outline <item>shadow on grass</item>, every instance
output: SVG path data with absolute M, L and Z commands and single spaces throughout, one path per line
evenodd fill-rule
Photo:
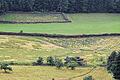
M 14 72 L 7 72 L 1 71 L 0 74 L 2 73 L 3 74 L 12 74 Z

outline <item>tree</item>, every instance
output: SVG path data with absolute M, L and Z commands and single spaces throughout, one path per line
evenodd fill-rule
M 10 65 L 6 63 L 2 63 L 1 66 L 1 70 L 2 70 L 6 71 L 4 72 L 7 73 L 7 70 L 12 71 L 12 67 L 10 67 Z
M 8 5 L 6 1 L 2 0 L 0 0 L 0 14 L 3 13 L 7 12 L 8 10 Z
M 65 60 L 65 64 L 64 62 L 65 65 L 69 63 L 70 61 L 71 63 L 71 58 L 67 56 L 64 60 Z
M 79 57 L 68 57 L 68 55 L 65 59 L 65 65 L 72 61 L 76 61 L 74 62 L 78 63 L 79 66 L 84 66 L 85 64 L 83 60 L 84 59 L 82 59 Z
M 37 61 L 32 63 L 34 64 L 32 65 L 42 65 L 44 60 L 43 59 L 42 57 L 38 57 Z
M 109 57 L 108 56 L 107 63 L 107 70 L 111 72 L 112 72 L 112 66 L 114 65 L 113 62 L 114 62 L 116 57 L 118 54 L 118 52 L 117 51 L 113 51 Z
M 78 65 L 78 63 L 74 61 L 69 62 L 66 66 L 67 68 L 71 68 L 71 70 L 74 70 Z
M 55 60 L 55 66 L 59 69 L 64 66 L 64 65 L 61 59 L 57 58 Z
M 49 57 L 47 57 L 47 64 L 51 66 L 54 66 L 55 64 L 55 59 L 51 56 Z
M 83 60 L 84 59 L 82 59 L 79 57 L 75 57 L 75 61 L 77 62 L 79 66 L 85 66 L 85 64 Z
M 107 67 L 108 71 L 112 73 L 114 78 L 118 80 L 120 80 L 120 52 L 115 51 L 113 52 L 112 53 L 108 59 L 108 61 L 107 66 L 109 67 Z
M 33 7 L 34 3 L 33 0 L 23 0 L 22 3 L 22 11 L 23 11 L 27 12 L 25 11 L 29 12 L 27 11 L 33 11 Z
M 0 0 L 0 12 L 4 12 L 8 10 L 11 11 L 36 11 L 47 12 L 45 11 L 49 12 L 47 11 L 57 12 L 55 11 L 60 12 L 72 13 L 75 12 L 73 13 L 80 12 L 88 12 L 86 13 L 91 12 L 115 12 L 120 13 L 120 0 Z
M 85 80 L 93 80 L 92 76 L 86 76 L 82 79 Z
M 43 59 L 42 57 L 39 57 L 37 61 L 38 66 L 39 65 L 42 65 L 44 60 Z
M 57 11 L 62 12 L 67 12 L 69 2 L 67 1 L 69 0 L 59 0 L 59 5 L 58 3 Z

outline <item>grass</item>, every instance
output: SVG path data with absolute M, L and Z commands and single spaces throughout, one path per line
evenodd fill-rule
M 51 56 L 55 56 L 63 59 L 64 57 L 69 56 L 79 56 L 83 58 L 89 65 L 100 65 L 104 63 L 102 62 L 106 62 L 107 58 L 110 54 L 111 52 L 115 50 L 119 50 L 120 49 L 119 44 L 120 46 L 120 38 L 118 37 L 111 37 L 89 38 L 82 38 L 70 39 L 58 38 L 60 39 L 55 38 L 51 38 L 27 37 L 8 36 L 7 36 L 0 36 L 0 61 L 14 62 L 18 64 L 30 64 L 34 61 L 40 56 L 46 59 L 46 57 Z
M 79 56 L 84 59 L 87 63 L 89 65 L 101 65 L 105 62 L 106 62 L 108 57 L 112 51 L 116 50 L 120 50 L 120 37 L 103 37 L 83 38 L 78 38 L 74 39 L 70 38 L 70 39 L 59 38 L 59 39 L 55 38 L 51 38 L 33 37 L 28 37 L 8 36 L 0 36 L 0 62 L 14 62 L 18 65 L 23 65 L 21 64 L 27 65 L 31 64 L 34 61 L 40 56 L 44 58 L 44 60 L 45 60 L 47 56 L 55 56 L 63 59 L 64 57 L 69 56 Z M 56 34 L 86 34 L 107 33 L 119 33 L 120 31 L 120 15 L 118 14 L 97 13 L 84 14 L 80 13 L 81 14 L 67 14 L 70 18 L 72 21 L 72 23 L 64 23 L 40 24 L 0 24 L 0 31 L 17 32 L 21 30 L 25 32 L 30 32 Z M 0 71 L 0 79 L 5 80 L 50 80 L 55 77 L 55 80 L 68 80 L 68 78 L 74 77 L 74 76 L 83 74 L 91 70 L 91 67 L 82 67 L 78 68 L 74 71 L 63 68 L 62 70 L 59 70 L 54 67 L 44 66 L 13 66 L 13 72 L 9 74 L 6 74 L 2 71 Z M 108 74 L 107 70 L 105 68 L 97 66 L 97 68 L 89 74 L 87 75 L 92 75 L 95 80 L 113 80 L 111 74 Z M 82 77 L 78 77 L 72 80 L 82 80 L 84 76 Z M 7 19 L 11 19 L 8 14 Z
M 51 38 L 35 37 L 30 37 L 12 36 L 0 36 L 0 61 L 4 62 L 12 62 L 16 63 L 17 66 L 13 66 L 13 72 L 9 74 L 6 74 L 2 71 L 0 71 L 0 79 L 5 80 L 32 80 L 50 80 L 53 78 L 55 78 L 55 80 L 67 80 L 72 77 L 76 76 L 81 75 L 88 72 L 92 69 L 91 64 L 92 66 L 96 65 L 95 66 L 97 65 L 97 68 L 95 70 L 88 74 L 89 75 L 87 76 L 92 75 L 95 80 L 113 80 L 111 74 L 108 74 L 107 70 L 103 67 L 99 67 L 98 65 L 102 65 L 104 61 L 105 62 L 106 62 L 108 57 L 113 50 L 119 50 L 120 48 L 120 37 L 102 37 L 84 38 L 77 38 L 73 39 L 73 38 L 68 39 L 60 38 L 59 39 L 55 38 Z M 78 68 L 75 70 L 69 70 L 65 68 L 62 68 L 62 70 L 59 70 L 54 67 L 46 66 L 29 66 L 33 63 L 32 62 L 36 60 L 39 56 L 43 57 L 44 59 L 45 60 L 47 56 L 54 56 L 58 57 L 62 59 L 67 56 L 79 56 L 85 60 L 87 62 L 88 66 L 89 67 L 82 67 Z M 84 76 L 80 77 L 78 77 L 71 80 L 82 80 Z M 21 66 L 23 65 L 30 65 L 28 66 Z
M 20 30 L 23 30 L 25 32 L 30 32 L 41 33 L 58 34 L 88 34 L 105 33 L 119 33 L 120 31 L 120 14 L 116 14 L 100 13 L 92 13 L 86 14 L 80 13 L 78 14 L 67 14 L 72 21 L 72 23 L 56 23 L 48 24 L 50 23 L 46 24 L 0 24 L 0 31 L 16 32 L 20 32 Z
M 62 15 L 60 14 L 44 13 L 26 13 L 22 12 L 24 13 L 6 13 L 5 15 L 1 15 L 0 17 L 0 21 L 5 21 L 18 22 L 45 22 L 58 21 L 64 21 L 64 19 Z
M 13 66 L 14 71 L 10 74 L 6 74 L 2 72 L 4 71 L 0 71 L 0 79 L 5 80 L 52 80 L 52 78 L 55 78 L 55 80 L 67 80 L 72 77 L 84 74 L 85 73 L 86 73 L 92 69 L 90 68 L 82 68 L 82 67 L 78 69 L 71 71 L 73 70 L 69 70 L 65 68 L 64 68 L 60 70 L 59 70 L 54 67 L 40 66 L 36 67 L 30 66 Z M 99 67 L 97 68 L 89 74 L 87 75 L 92 75 L 95 80 L 113 80 L 110 74 L 107 73 L 106 69 L 102 68 L 103 67 Z M 74 79 L 71 80 L 84 80 L 82 79 L 84 76 L 81 77 L 78 77 Z M 100 75 L 101 74 L 103 75 Z

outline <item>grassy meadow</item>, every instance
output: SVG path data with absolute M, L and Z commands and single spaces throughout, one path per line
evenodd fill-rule
M 3 15 L 0 16 L 0 21 L 6 21 L 19 22 L 45 22 L 58 21 L 64 21 L 64 20 L 63 16 L 59 13 L 60 14 L 45 13 L 32 13 L 28 12 L 30 13 L 24 13 L 26 12 L 21 13 L 17 12 L 19 13 L 7 13 Z
M 84 13 L 79 13 L 77 14 L 67 14 L 67 15 L 72 21 L 72 23 L 54 23 L 40 24 L 42 23 L 38 24 L 0 24 L 0 31 L 16 32 L 20 32 L 20 30 L 24 30 L 22 31 L 27 32 L 41 33 L 58 34 L 87 34 L 104 33 L 119 33 L 120 31 L 120 14 L 116 14 L 100 13 L 86 13 L 82 14 Z M 7 16 L 8 20 L 10 16 Z
M 106 64 L 108 56 L 110 55 L 112 51 L 116 50 L 120 51 L 120 37 L 114 36 L 105 37 L 101 37 L 71 38 L 68 39 L 64 38 L 54 38 L 36 37 L 32 37 L 14 36 L 0 35 L 0 62 L 4 62 L 13 63 L 16 65 L 12 65 L 13 69 L 13 72 L 7 74 L 0 70 L 0 79 L 3 80 L 52 80 L 52 78 L 55 78 L 55 80 L 70 80 L 70 79 L 69 78 L 81 75 L 86 73 L 91 70 L 93 66 L 97 66 L 97 68 L 87 75 L 92 75 L 95 80 L 113 80 L 112 75 L 108 73 L 105 67 L 100 67 L 102 64 L 102 66 Z M 79 13 L 75 14 L 67 14 L 67 16 L 73 21 L 70 23 L 53 23 L 41 24 L 43 23 L 37 24 L 4 24 L 0 23 L 0 32 L 20 32 L 20 30 L 23 30 L 23 32 L 38 33 L 59 34 L 71 35 L 72 34 L 89 34 L 110 33 L 119 33 L 120 31 L 120 14 L 97 13 L 96 13 Z M 76 70 L 69 70 L 65 68 L 63 68 L 59 70 L 54 67 L 46 66 L 32 66 L 32 62 L 37 61 L 35 60 L 39 57 L 43 57 L 45 63 L 46 59 L 48 56 L 52 56 L 57 57 L 63 60 L 66 56 L 78 56 L 84 59 L 88 66 L 86 67 L 79 67 L 78 66 Z M 15 14 L 10 14 L 12 15 L 2 15 L 0 19 L 12 20 L 17 19 Z M 71 80 L 82 80 L 84 76 L 80 77 L 77 77 Z M 44 20 L 48 19 L 52 20 L 50 15 L 46 17 L 44 17 Z M 58 14 L 56 19 L 55 17 L 55 20 L 59 18 Z M 23 20 L 27 20 L 26 16 Z M 39 18 L 39 20 L 42 19 L 43 18 Z M 20 16 L 22 15 L 19 15 L 20 19 L 21 17 Z M 30 15 L 25 15 L 28 16 L 32 16 Z M 36 15 L 31 15 L 34 16 Z
M 53 56 L 58 57 L 62 59 L 67 56 L 79 56 L 84 59 L 87 63 L 87 64 L 92 65 L 101 65 L 104 63 L 106 63 L 108 57 L 112 51 L 116 50 L 120 50 L 120 37 L 102 37 L 84 38 L 79 38 L 71 39 L 73 38 L 68 39 L 60 38 L 59 39 L 55 38 L 51 38 L 35 37 L 30 37 L 6 36 L 0 36 L 0 61 L 10 62 L 14 62 L 18 64 L 24 64 L 29 65 L 39 57 L 43 57 L 45 59 L 49 56 Z
M 69 70 L 65 68 L 63 68 L 60 70 L 56 69 L 55 67 L 41 66 L 33 66 L 35 67 L 31 66 L 13 66 L 14 71 L 11 73 L 6 74 L 1 71 L 0 72 L 0 79 L 5 80 L 52 80 L 52 78 L 55 78 L 55 80 L 69 80 L 71 79 L 70 78 L 84 74 L 90 71 L 92 69 L 88 67 L 86 68 L 82 68 L 82 67 L 78 69 L 74 70 Z M 99 67 L 97 68 L 89 74 L 87 75 L 92 75 L 95 80 L 113 80 L 111 75 L 109 74 L 108 73 L 105 68 Z M 80 77 L 77 77 L 70 80 L 84 80 L 83 79 L 84 76 Z M 98 73 L 100 74 L 95 74 Z

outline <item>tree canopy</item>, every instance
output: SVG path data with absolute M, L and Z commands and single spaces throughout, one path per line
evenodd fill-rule
M 33 11 L 38 11 L 45 12 L 49 11 L 56 12 L 62 12 L 71 13 L 76 12 L 74 13 L 78 12 L 76 13 L 81 12 L 113 12 L 117 13 L 120 12 L 120 0 L 0 0 L 0 12 L 11 11 L 26 11 L 24 12 Z

